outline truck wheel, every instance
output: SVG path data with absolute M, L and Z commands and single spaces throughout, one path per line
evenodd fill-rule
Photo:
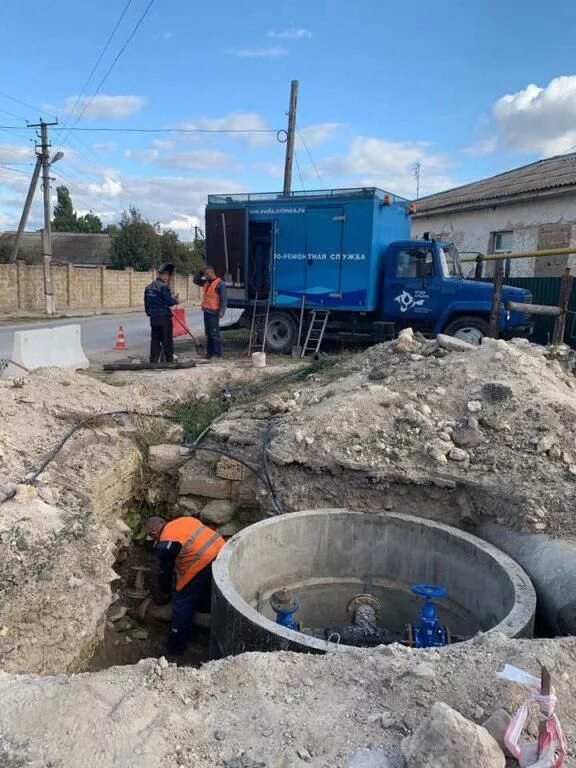
M 289 314 L 283 313 L 271 313 L 269 317 L 266 338 L 266 349 L 275 353 L 290 353 L 290 352 L 296 341 L 297 328 L 294 320 Z
M 480 317 L 474 316 L 464 316 L 450 322 L 443 331 L 443 333 L 475 345 L 480 345 L 483 338 L 488 335 L 489 325 L 487 321 Z

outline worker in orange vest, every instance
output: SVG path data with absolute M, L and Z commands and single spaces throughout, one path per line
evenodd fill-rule
M 166 655 L 175 659 L 183 655 L 191 635 L 193 615 L 200 607 L 209 610 L 212 578 L 212 563 L 224 545 L 224 539 L 217 533 L 193 517 L 181 517 L 169 522 L 159 517 L 151 517 L 146 523 L 145 527 L 147 534 L 157 541 L 154 548 L 160 564 L 159 579 L 160 592 L 166 597 L 161 602 L 168 602 L 168 596 L 172 594 L 172 612 L 171 625 L 166 644 Z
M 222 358 L 222 351 L 219 319 L 225 316 L 227 305 L 227 288 L 225 282 L 216 275 L 215 269 L 211 266 L 206 266 L 193 279 L 195 284 L 201 286 L 203 290 L 202 308 L 204 317 L 204 323 L 207 346 L 206 358 L 210 359 L 213 357 Z

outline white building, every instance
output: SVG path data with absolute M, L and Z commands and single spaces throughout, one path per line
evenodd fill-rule
M 412 236 L 419 239 L 427 231 L 432 237 L 453 242 L 461 252 L 471 252 L 465 255 L 520 252 L 576 246 L 576 152 L 547 159 L 477 182 L 417 200 L 412 225 Z M 506 276 L 560 276 L 566 266 L 576 267 L 576 255 L 571 255 L 505 261 Z M 486 262 L 484 274 L 491 274 L 493 262 Z M 465 274 L 474 269 L 472 265 L 466 264 Z

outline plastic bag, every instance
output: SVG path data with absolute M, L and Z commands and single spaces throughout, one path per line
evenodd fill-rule
M 496 674 L 500 679 L 516 683 L 530 688 L 532 692 L 530 696 L 518 710 L 512 719 L 506 731 L 504 738 L 505 745 L 510 752 L 518 761 L 521 768 L 562 768 L 567 754 L 567 744 L 558 719 L 554 712 L 557 700 L 554 693 L 545 696 L 541 695 L 541 681 L 528 673 L 510 665 L 505 665 L 504 670 Z M 547 717 L 545 731 L 539 735 L 539 740 L 535 741 L 520 743 L 520 738 L 529 713 L 530 702 L 537 702 L 541 712 Z

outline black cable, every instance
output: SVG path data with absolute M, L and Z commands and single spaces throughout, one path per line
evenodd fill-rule
M 68 133 L 64 138 L 61 144 L 63 147 L 70 132 L 77 124 L 100 91 L 102 87 L 111 73 L 115 65 L 129 44 L 136 34 L 139 28 L 156 0 L 150 0 L 142 15 L 140 17 L 134 27 L 110 65 L 103 77 L 100 81 L 94 93 L 86 103 L 73 124 Z
M 306 151 L 314 169 L 319 179 L 322 189 L 326 190 L 323 180 L 313 159 L 311 153 L 305 140 L 300 130 L 297 127 L 297 131 Z
M 40 467 L 24 480 L 17 484 L 31 485 L 49 465 L 63 447 L 74 434 L 96 419 L 109 416 L 127 415 L 165 419 L 171 421 L 179 421 L 178 417 L 169 415 L 157 414 L 126 410 L 96 413 L 84 419 L 69 429 L 67 433 L 62 437 L 56 446 L 48 455 L 42 463 Z M 16 495 L 16 489 L 0 500 L 0 505 L 11 499 Z
M 276 509 L 281 514 L 285 513 L 270 475 L 268 467 L 268 458 L 267 454 L 271 436 L 276 427 L 276 423 L 272 420 L 269 424 L 265 434 L 262 449 L 263 467 L 268 486 L 270 490 L 272 501 Z
M 55 126 L 50 130 L 54 131 L 85 132 L 109 132 L 132 133 L 173 133 L 192 134 L 196 133 L 211 134 L 267 134 L 276 133 L 276 129 L 210 129 L 196 128 L 192 129 L 178 128 L 145 128 L 97 127 L 61 127 Z M 5 130 L 22 130 L 24 126 L 11 126 L 1 125 L 0 129 Z
M 80 102 L 94 74 L 110 45 L 115 34 L 133 0 L 127 0 L 127 1 L 114 27 L 88 76 L 82 87 L 70 112 L 71 119 L 74 119 L 74 113 Z

